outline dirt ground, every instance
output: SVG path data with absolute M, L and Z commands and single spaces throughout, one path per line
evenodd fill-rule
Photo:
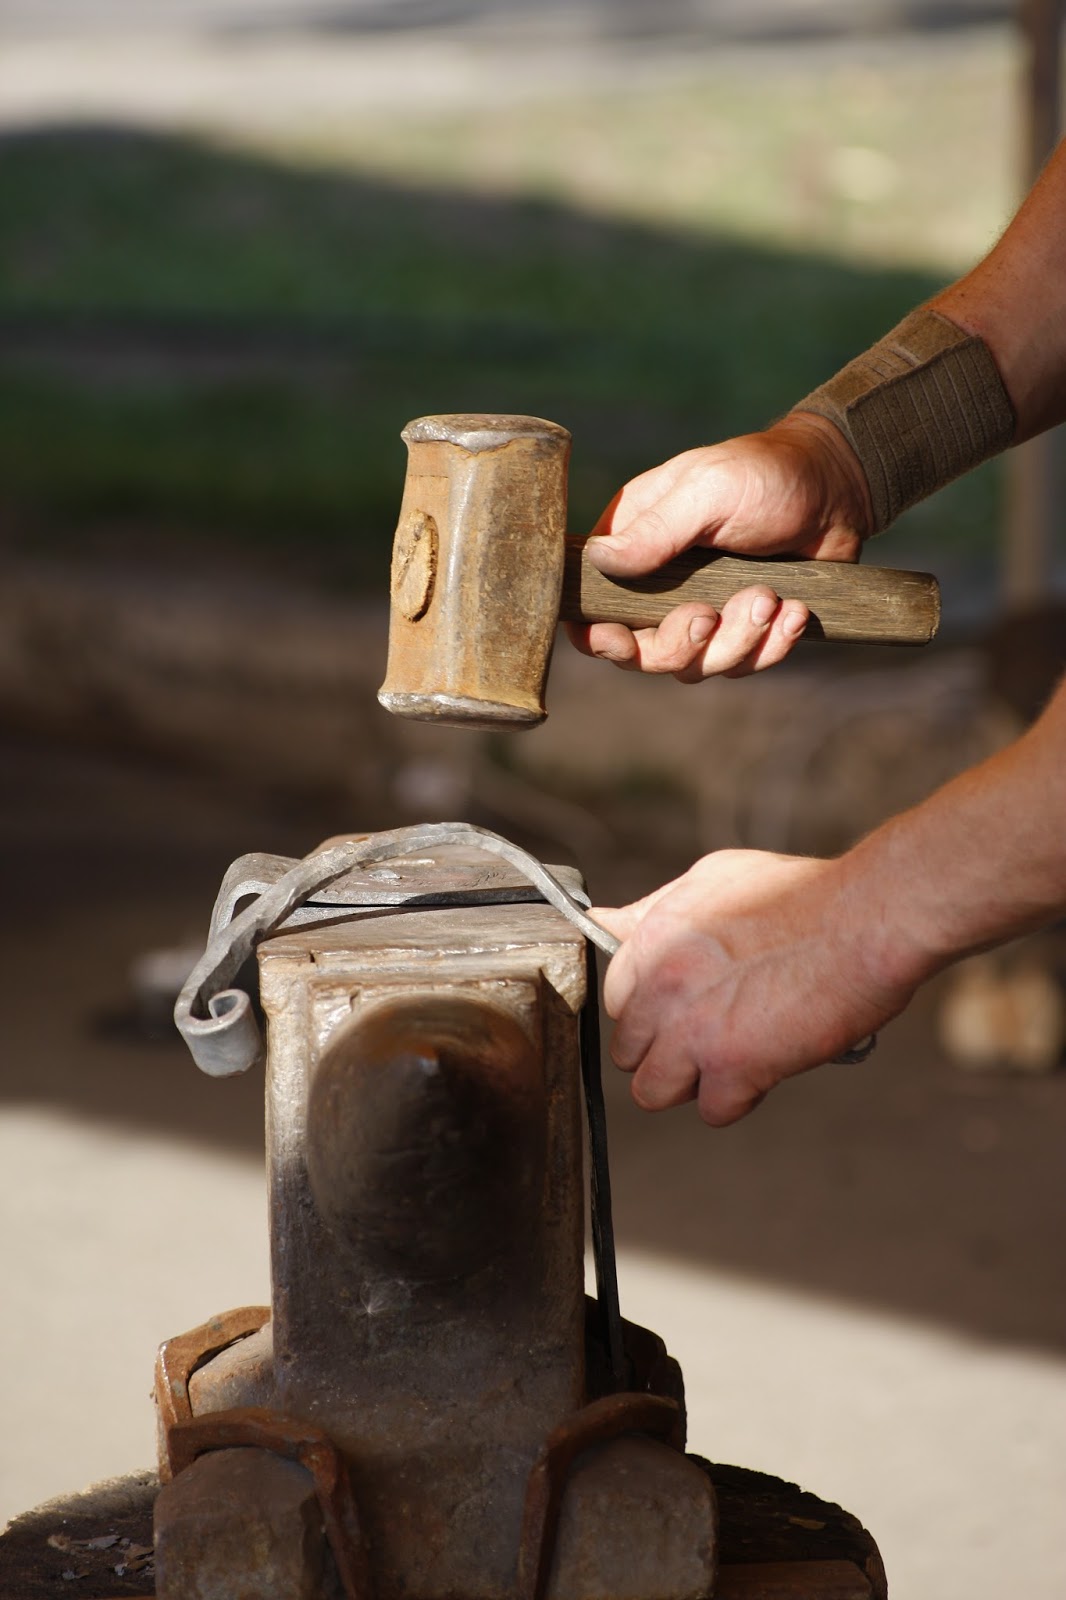
M 931 994 L 884 1034 L 877 1056 L 864 1068 L 830 1068 L 785 1087 L 742 1127 L 712 1134 L 687 1110 L 652 1119 L 630 1107 L 620 1075 L 607 1071 L 624 1310 L 663 1333 L 686 1367 L 694 1448 L 793 1478 L 861 1515 L 880 1542 L 895 1597 L 943 1600 L 1058 1599 L 1066 1583 L 1060 1504 L 1066 1479 L 1066 1287 L 1061 1268 L 1066 1079 L 964 1075 L 941 1060 L 930 1036 Z M 132 1023 L 128 967 L 144 950 L 196 941 L 228 860 L 252 848 L 295 854 L 361 819 L 177 770 L 7 734 L 1 748 L 0 847 L 7 902 L 2 934 L 5 1005 L 0 1173 L 5 1314 L 0 1332 L 0 1510 L 7 1514 L 151 1459 L 150 1371 L 156 1342 L 224 1308 L 267 1295 L 261 1159 L 261 1084 L 252 1077 L 222 1083 L 201 1078 L 173 1037 L 147 1038 Z

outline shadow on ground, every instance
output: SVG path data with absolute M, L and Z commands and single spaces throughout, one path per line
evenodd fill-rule
M 926 998 L 887 1031 L 868 1066 L 828 1068 L 782 1087 L 755 1116 L 733 1130 L 711 1133 L 688 1108 L 652 1119 L 631 1107 L 622 1076 L 607 1067 L 618 1235 L 622 1243 L 696 1267 L 712 1267 L 939 1323 L 984 1339 L 1010 1340 L 1054 1351 L 1066 1349 L 1066 1295 L 1059 1263 L 1065 1209 L 1060 1159 L 1066 1132 L 1066 1076 L 1027 1079 L 960 1075 L 937 1055 Z M 229 1151 L 253 1159 L 262 1148 L 262 1084 L 258 1074 L 223 1082 L 200 1077 L 177 1039 L 146 1041 L 129 1028 L 128 965 L 143 950 L 200 939 L 218 883 L 230 858 L 254 848 L 299 855 L 333 831 L 387 825 L 387 816 L 348 816 L 325 804 L 315 807 L 121 758 L 102 757 L 8 735 L 2 750 L 6 781 L 0 797 L 0 865 L 7 890 L 0 951 L 9 997 L 5 1018 L 3 1100 Z M 607 898 L 610 870 L 592 887 Z

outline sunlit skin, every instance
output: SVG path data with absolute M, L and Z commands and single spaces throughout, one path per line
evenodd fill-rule
M 696 1098 L 703 1120 L 718 1127 L 739 1119 L 782 1079 L 831 1059 L 902 1011 L 920 984 L 960 956 L 1046 924 L 1066 907 L 1066 685 L 1061 685 L 1041 719 L 1016 743 L 956 779 L 915 808 L 892 819 L 838 859 L 799 858 L 754 851 L 719 851 L 700 860 L 684 876 L 625 908 L 595 908 L 593 915 L 624 941 L 606 974 L 604 995 L 607 1012 L 618 1019 L 611 1051 L 618 1066 L 633 1074 L 633 1097 L 642 1108 L 658 1111 Z
M 703 1120 L 720 1127 L 746 1114 L 783 1078 L 829 1060 L 903 1010 L 919 985 L 956 958 L 1048 923 L 1066 906 L 1066 688 L 1061 685 L 1041 719 L 1016 744 L 956 779 L 913 810 L 895 817 L 838 859 L 820 860 L 738 850 L 714 853 L 642 901 L 594 914 L 624 941 L 607 972 L 604 1003 L 617 1022 L 612 1049 L 617 1065 L 633 1075 L 633 1098 L 650 1111 L 696 1099 Z M 611 576 L 637 576 L 695 544 L 756 555 L 796 552 L 816 559 L 855 560 L 871 528 L 869 495 L 862 468 L 841 433 L 827 420 L 797 411 L 765 431 L 685 453 L 627 483 L 598 520 L 589 559 Z M 1014 221 L 983 263 L 930 302 L 932 308 L 986 341 L 1011 399 L 1020 441 L 1066 418 L 1066 147 L 1061 145 Z M 807 612 L 799 602 L 760 586 L 735 595 L 718 615 L 710 606 L 681 606 L 653 630 L 603 624 L 569 630 L 578 648 L 629 670 L 672 674 L 684 682 L 758 672 L 785 659 L 803 630 Z
M 610 577 L 629 577 L 649 572 L 692 545 L 763 555 L 793 552 L 816 558 L 855 561 L 870 530 L 869 493 L 861 467 L 838 431 L 821 417 L 795 413 L 763 432 L 686 452 L 630 481 L 598 520 L 588 547 L 590 560 Z M 567 625 L 577 648 L 629 670 L 671 674 L 686 683 L 714 675 L 740 676 L 772 666 L 788 654 L 803 632 L 809 614 L 804 604 L 760 585 L 739 592 L 718 612 L 709 605 L 693 603 L 678 607 L 657 627 L 632 631 L 622 624 Z

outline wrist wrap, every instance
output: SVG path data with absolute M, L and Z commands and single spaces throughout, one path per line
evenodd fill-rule
M 906 508 L 1011 444 L 1016 421 L 1011 403 L 990 351 L 981 338 L 967 334 L 934 310 L 921 309 L 910 314 L 896 328 L 791 409 L 819 414 L 833 423 L 850 443 L 866 475 L 872 501 L 874 532 L 881 532 Z

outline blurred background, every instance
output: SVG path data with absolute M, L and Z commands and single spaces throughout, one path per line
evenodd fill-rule
M 765 424 L 990 247 L 1057 131 L 1058 3 L 952 0 L 4 0 L 0 13 L 0 841 L 6 896 L 1 1094 L 0 1513 L 152 1460 L 151 1364 L 158 1340 L 267 1293 L 259 1081 L 203 1081 L 164 1022 L 229 860 L 251 849 L 301 856 L 325 835 L 456 815 L 500 829 L 555 861 L 578 861 L 601 904 L 633 899 L 720 845 L 831 852 L 1019 732 L 1063 665 L 1065 585 L 1057 442 L 986 467 L 910 513 L 876 548 L 877 562 L 936 571 L 946 595 L 942 637 L 924 653 L 813 649 L 759 679 L 691 688 L 619 674 L 559 647 L 543 729 L 515 740 L 397 724 L 375 705 L 384 663 L 388 554 L 404 474 L 403 423 L 427 411 L 530 411 L 573 430 L 571 526 L 584 530 L 625 478 L 684 448 Z M 880 1542 L 895 1597 L 1058 1600 L 1066 1588 L 1066 1352 L 1063 935 L 1055 930 L 938 980 L 886 1034 L 872 1063 L 791 1082 L 742 1127 L 713 1135 L 688 1111 L 641 1117 L 608 1073 L 624 1310 L 664 1334 L 688 1374 L 692 1443 L 706 1454 L 791 1477 L 859 1514 Z

